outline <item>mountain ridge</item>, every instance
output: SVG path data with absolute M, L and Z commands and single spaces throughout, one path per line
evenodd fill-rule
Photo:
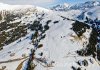
M 96 6 L 100 6 L 100 1 L 86 1 L 88 2 L 75 4 L 71 5 L 66 6 L 68 7 L 64 7 L 63 8 L 64 4 L 58 5 L 51 8 L 53 10 L 58 11 L 62 11 L 75 10 L 85 10 L 89 8 L 92 8 Z
M 26 14 L 27 7 L 26 7 L 24 11 L 22 7 L 22 11 L 20 11 L 16 12 L 16 7 L 13 11 L 17 13 L 7 13 L 7 14 L 3 20 L 1 19 L 2 22 L 0 22 L 0 48 L 1 46 L 0 55 L 0 69 L 16 70 L 16 68 L 20 67 L 21 70 L 64 70 L 68 69 L 69 70 L 96 70 L 94 69 L 99 70 L 100 68 L 100 56 L 99 54 L 100 50 L 97 46 L 98 42 L 98 31 L 95 26 L 94 24 L 96 21 L 98 25 L 98 19 L 94 20 L 90 20 L 94 22 L 92 23 L 91 23 L 89 18 L 88 17 L 85 19 L 80 20 L 77 18 L 81 13 L 83 11 L 77 10 L 70 10 L 66 12 L 60 11 L 54 11 L 47 9 L 46 9 L 39 7 L 33 7 L 30 9 L 35 9 L 35 11 L 29 11 L 28 9 L 29 14 Z M 20 16 L 18 16 L 19 12 L 23 12 L 24 13 Z M 19 59 L 24 58 L 26 59 L 21 60 Z M 4 63 L 7 61 L 9 61 L 8 63 Z M 17 61 L 12 61 L 16 59 Z M 16 14 L 17 14 L 17 16 L 15 15 Z M 13 67 L 10 66 L 12 65 Z

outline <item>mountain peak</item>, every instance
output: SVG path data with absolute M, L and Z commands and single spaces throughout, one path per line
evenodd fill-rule
M 68 3 L 64 3 L 63 6 L 68 7 L 69 7 L 69 4 Z
M 54 6 L 50 9 L 58 11 L 63 11 L 68 10 L 66 9 L 70 6 L 69 5 L 68 3 L 62 3 L 64 4 L 59 4 L 55 6 Z

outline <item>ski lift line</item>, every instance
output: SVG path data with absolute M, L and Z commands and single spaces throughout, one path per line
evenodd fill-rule
M 57 15 L 63 18 L 64 19 L 70 20 L 73 21 L 78 21 L 73 19 L 72 19 L 59 15 Z

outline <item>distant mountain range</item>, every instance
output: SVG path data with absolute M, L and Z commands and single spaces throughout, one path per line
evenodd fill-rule
M 100 6 L 100 1 L 88 1 L 84 3 L 74 4 L 76 5 L 70 5 L 66 3 L 58 5 L 52 7 L 51 9 L 57 11 L 67 11 L 72 9 L 75 10 L 85 10 L 89 8 L 95 7 L 96 6 Z

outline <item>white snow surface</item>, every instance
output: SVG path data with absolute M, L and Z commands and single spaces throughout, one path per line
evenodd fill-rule
M 94 19 L 98 18 L 100 21 L 100 15 L 99 17 L 100 13 L 100 6 L 96 6 L 96 7 L 89 9 L 85 14 L 85 16 L 90 17 L 88 18 Z
M 36 9 L 40 11 L 36 12 L 36 13 L 41 14 L 41 13 L 45 13 L 45 17 L 44 15 L 42 22 L 41 20 L 42 25 L 45 25 L 47 21 L 47 20 L 51 20 L 50 25 L 49 23 L 50 28 L 46 33 L 45 32 L 46 36 L 42 41 L 41 39 L 40 44 L 43 44 L 43 47 L 36 50 L 35 54 L 35 58 L 46 58 L 47 62 L 54 61 L 53 66 L 51 67 L 45 67 L 40 63 L 34 60 L 34 63 L 37 65 L 34 70 L 72 70 L 71 66 L 80 67 L 82 68 L 82 70 L 86 69 L 87 70 L 100 70 L 100 67 L 96 60 L 92 57 L 91 56 L 85 57 L 85 56 L 83 57 L 76 54 L 76 51 L 79 49 L 83 48 L 83 42 L 88 42 L 90 35 L 92 29 L 87 30 L 84 34 L 84 35 L 87 39 L 82 38 L 82 40 L 74 39 L 75 38 L 71 37 L 71 34 L 75 36 L 77 35 L 70 29 L 72 27 L 72 23 L 75 21 L 65 20 L 63 20 L 63 18 L 59 16 L 63 16 L 69 18 L 73 18 L 80 14 L 80 11 L 78 10 L 73 10 L 66 12 L 57 12 L 49 10 L 39 7 Z M 30 52 L 30 49 L 34 47 L 31 42 L 30 38 L 31 36 L 34 32 L 33 32 L 29 30 L 27 35 L 26 36 L 21 38 L 10 44 L 6 46 L 4 46 L 4 49 L 0 51 L 0 62 L 3 61 L 19 58 L 23 57 L 22 56 L 22 54 L 26 54 L 26 56 L 29 56 Z M 9 63 L 4 63 L 0 64 L 0 68 L 2 68 L 2 66 L 6 66 L 6 70 L 16 70 L 17 66 L 23 61 L 21 60 L 19 61 L 17 61 Z M 29 15 L 24 16 L 20 19 L 22 22 L 23 23 L 29 23 L 31 24 L 37 18 L 35 14 L 31 14 Z M 0 10 L 5 10 L 3 9 L 9 10 L 8 8 L 12 9 L 21 8 L 25 7 L 25 8 L 30 7 L 32 6 L 13 6 L 13 7 L 9 5 L 0 3 Z M 80 60 L 84 60 L 85 58 L 89 63 L 90 64 L 86 67 L 84 66 L 80 66 L 76 64 L 76 61 Z M 15 55 L 11 57 L 9 51 L 11 51 L 11 53 L 15 53 Z M 25 63 L 24 61 L 22 70 L 26 70 L 24 69 L 26 62 Z M 89 59 L 91 59 L 93 60 L 93 64 L 89 62 Z M 38 55 L 42 52 L 43 52 L 43 56 Z M 53 22 L 55 21 L 59 21 L 59 22 L 55 24 Z M 17 42 L 20 40 L 21 39 L 21 42 Z M 28 18 L 25 18 L 26 17 Z

